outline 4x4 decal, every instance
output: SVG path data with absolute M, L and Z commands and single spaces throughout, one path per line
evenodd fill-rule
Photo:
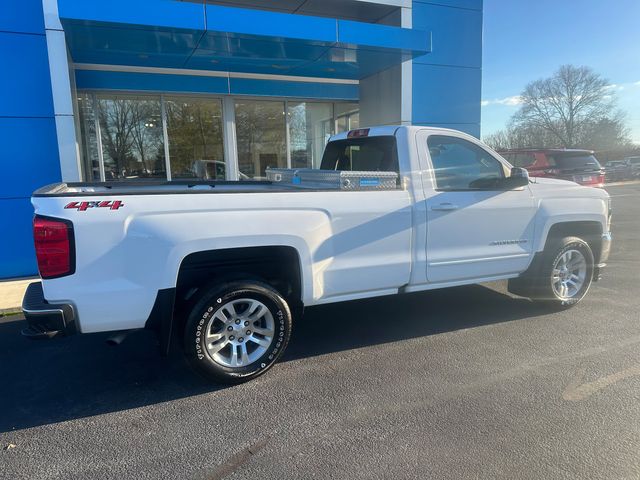
M 117 210 L 125 205 L 121 200 L 116 200 L 114 201 L 99 201 L 77 202 L 70 202 L 63 208 L 68 209 L 75 209 L 79 211 L 85 211 L 91 208 L 108 208 L 111 210 Z

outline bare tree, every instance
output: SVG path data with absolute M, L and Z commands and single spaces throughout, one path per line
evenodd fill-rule
M 576 147 L 598 151 L 626 149 L 633 147 L 628 137 L 628 130 L 625 125 L 624 118 L 620 113 L 610 118 L 604 118 L 584 123 L 575 142 Z M 557 138 L 552 132 L 534 125 L 514 125 L 510 123 L 506 128 L 485 136 L 483 139 L 488 145 L 497 150 L 524 148 L 562 148 L 567 146 Z
M 499 151 L 518 147 L 514 145 L 513 139 L 511 133 L 508 129 L 503 129 L 490 134 L 483 137 L 484 142 L 495 150 Z
M 501 150 L 523 148 L 560 148 L 566 146 L 559 141 L 557 137 L 547 130 L 535 125 L 520 125 L 514 126 L 512 121 L 506 128 L 493 133 L 484 137 L 484 142 L 496 150 Z M 587 148 L 587 143 L 582 147 Z
M 154 172 L 158 166 L 158 159 L 164 160 L 163 143 L 159 106 L 156 102 L 139 100 L 131 102 L 130 108 L 131 120 L 131 130 L 132 149 L 137 153 L 145 174 L 150 174 Z
M 102 137 L 103 148 L 108 157 L 115 165 L 115 170 L 119 176 L 122 170 L 127 167 L 131 156 L 131 126 L 132 128 L 130 103 L 125 100 L 119 99 L 110 100 L 104 99 L 99 100 L 99 115 Z
M 521 95 L 523 105 L 513 118 L 511 127 L 515 131 L 547 132 L 557 146 L 572 147 L 584 146 L 585 130 L 592 130 L 594 123 L 616 119 L 614 98 L 608 87 L 608 81 L 588 67 L 582 66 L 563 65 L 551 77 L 537 80 L 528 84 Z
M 534 81 L 528 84 L 520 96 L 523 104 L 510 120 L 506 128 L 484 137 L 486 143 L 498 150 L 517 148 L 585 148 L 599 151 L 621 148 L 630 144 L 624 114 L 616 109 L 614 92 L 605 79 L 587 67 L 564 65 L 551 77 Z

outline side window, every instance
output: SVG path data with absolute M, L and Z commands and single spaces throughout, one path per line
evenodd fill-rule
M 515 167 L 519 167 L 524 168 L 532 166 L 535 162 L 535 155 L 528 153 L 518 153 L 512 156 L 511 156 L 509 160 Z
M 515 166 L 516 166 L 515 161 L 515 154 L 511 153 L 503 152 L 499 152 L 501 156 L 511 164 Z
M 546 159 L 549 166 L 553 167 L 557 166 L 556 158 L 554 156 L 550 155 L 546 155 Z
M 441 190 L 460 190 L 489 189 L 494 185 L 496 180 L 505 177 L 504 169 L 502 163 L 477 145 L 463 139 L 447 136 L 435 135 L 429 137 L 427 141 L 436 181 L 436 187 Z

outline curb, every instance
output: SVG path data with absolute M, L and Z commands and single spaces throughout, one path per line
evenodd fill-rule
M 22 313 L 21 307 L 24 295 L 29 284 L 40 279 L 37 277 L 28 277 L 9 280 L 0 280 L 0 317 Z

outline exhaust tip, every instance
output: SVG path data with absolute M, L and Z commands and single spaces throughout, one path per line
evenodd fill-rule
M 132 331 L 123 331 L 115 334 L 109 337 L 106 341 L 107 345 L 112 346 L 117 346 L 121 344 L 128 336 L 131 332 Z

